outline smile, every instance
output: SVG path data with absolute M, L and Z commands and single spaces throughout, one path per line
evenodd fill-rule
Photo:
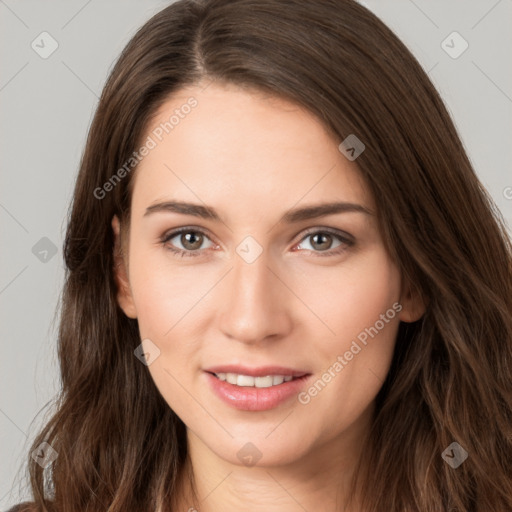
M 307 380 L 311 378 L 311 374 L 284 375 L 280 374 L 252 376 L 228 372 L 217 372 L 205 371 L 204 375 L 210 388 L 217 397 L 226 404 L 236 409 L 247 411 L 263 411 L 273 409 L 287 402 L 291 402 L 296 395 L 304 389 Z

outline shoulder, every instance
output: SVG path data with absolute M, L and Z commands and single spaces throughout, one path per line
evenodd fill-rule
M 25 502 L 18 504 L 7 510 L 7 512 L 36 512 L 37 510 L 36 506 L 34 502 Z

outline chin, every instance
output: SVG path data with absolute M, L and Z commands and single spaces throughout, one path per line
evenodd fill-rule
M 298 435 L 296 436 L 285 433 L 284 437 L 278 436 L 272 439 L 274 432 L 268 436 L 266 428 L 264 433 L 259 432 L 257 435 L 251 436 L 246 433 L 221 443 L 213 439 L 205 445 L 220 458 L 231 464 L 243 467 L 269 467 L 286 466 L 295 462 L 304 455 L 307 450 L 307 446 L 304 441 L 304 436 Z

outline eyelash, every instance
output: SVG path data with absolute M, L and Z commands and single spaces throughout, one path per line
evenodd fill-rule
M 309 250 L 310 252 L 317 253 L 316 256 L 322 257 L 338 255 L 354 245 L 354 241 L 343 235 L 339 232 L 330 228 L 321 228 L 323 229 L 314 228 L 306 232 L 299 242 L 299 244 L 307 238 L 316 234 L 327 234 L 332 235 L 337 238 L 347 247 L 341 245 L 337 248 L 333 250 L 323 251 L 317 251 Z M 168 250 L 181 257 L 193 257 L 200 256 L 203 250 L 182 250 L 166 244 L 173 238 L 183 233 L 198 233 L 210 238 L 206 232 L 197 228 L 183 227 L 163 235 L 160 243 Z

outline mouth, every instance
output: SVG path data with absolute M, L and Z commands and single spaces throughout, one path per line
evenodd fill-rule
M 233 408 L 245 411 L 264 411 L 276 408 L 290 402 L 305 387 L 312 374 L 306 372 L 280 367 L 249 368 L 238 366 L 223 366 L 203 370 L 207 382 L 212 392 L 223 402 Z

